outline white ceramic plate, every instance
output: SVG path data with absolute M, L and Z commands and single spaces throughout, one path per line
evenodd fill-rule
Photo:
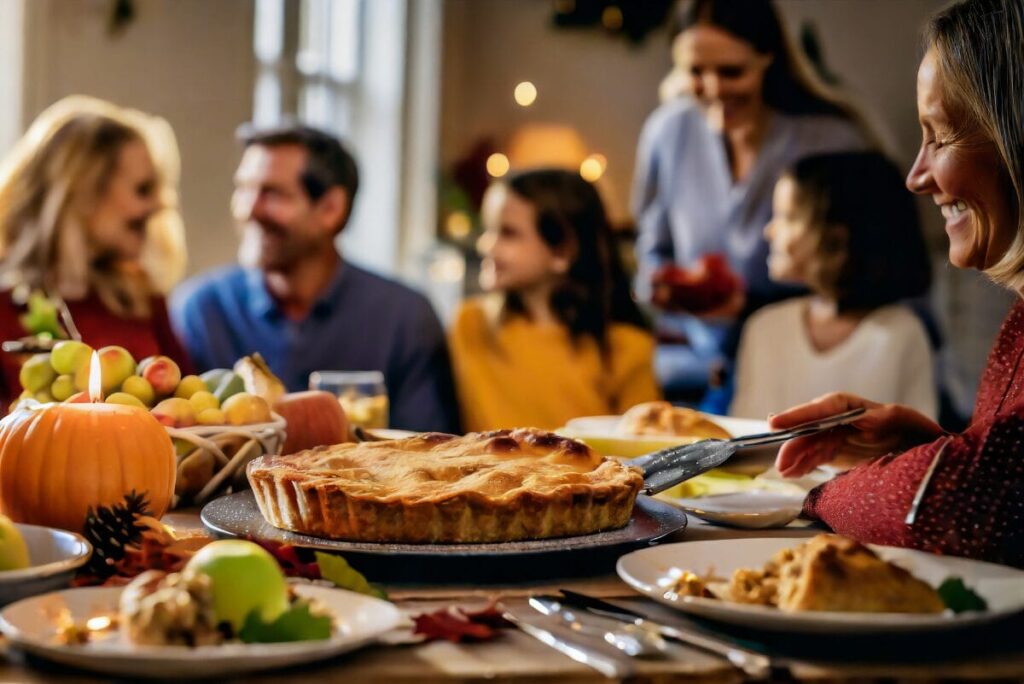
M 753 538 L 691 542 L 656 546 L 625 555 L 617 562 L 617 572 L 622 579 L 638 591 L 656 600 L 685 612 L 728 623 L 772 631 L 841 633 L 908 632 L 952 629 L 984 623 L 1024 610 L 1024 571 L 1005 566 L 890 547 L 871 546 L 883 559 L 897 563 L 919 578 L 936 587 L 949 577 L 959 577 L 988 603 L 988 611 L 954 614 L 923 615 L 879 613 L 817 612 L 787 613 L 771 607 L 741 604 L 713 599 L 690 597 L 666 598 L 666 590 L 671 583 L 670 574 L 673 568 L 705 574 L 712 570 L 716 576 L 728 577 L 738 568 L 760 568 L 779 550 L 806 542 L 807 538 Z
M 584 434 L 594 434 L 613 435 L 622 416 L 591 416 L 576 418 L 568 421 L 565 427 L 572 431 Z M 735 437 L 770 431 L 766 420 L 760 420 L 707 414 L 709 418 L 719 425 Z M 634 439 L 646 439 L 641 436 Z
M 311 585 L 295 585 L 296 593 L 317 600 L 326 606 L 336 618 L 336 633 L 328 640 L 265 644 L 233 644 L 192 648 L 181 646 L 138 646 L 122 640 L 118 634 L 82 646 L 68 646 L 55 643 L 54 637 L 58 618 L 66 609 L 77 624 L 95 616 L 114 614 L 122 588 L 80 588 L 51 593 L 22 600 L 9 606 L 0 613 L 0 630 L 17 648 L 59 663 L 112 675 L 167 678 L 208 677 L 263 670 L 323 659 L 361 647 L 401 624 L 404 618 L 399 610 L 390 603 L 348 591 Z
M 24 524 L 15 524 L 24 539 L 29 553 L 30 567 L 18 570 L 0 571 L 0 606 L 4 605 L 25 597 L 59 589 L 69 584 L 75 571 L 87 562 L 92 550 L 91 546 L 80 534 L 43 526 Z
M 760 529 L 785 526 L 800 514 L 805 496 L 800 494 L 754 489 L 754 490 L 720 494 L 694 498 L 681 498 L 671 499 L 672 503 L 684 509 L 689 513 L 709 522 L 741 528 Z

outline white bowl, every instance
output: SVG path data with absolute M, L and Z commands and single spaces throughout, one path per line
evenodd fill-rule
M 63 588 L 69 584 L 76 570 L 86 563 L 92 552 L 92 546 L 81 535 L 68 531 L 41 526 L 18 523 L 16 527 L 25 540 L 32 566 L 18 570 L 0 571 L 0 606 L 22 598 Z

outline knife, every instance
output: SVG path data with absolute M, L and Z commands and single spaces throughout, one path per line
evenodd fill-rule
M 593 668 L 605 677 L 612 679 L 623 679 L 634 675 L 636 670 L 628 658 L 607 655 L 581 642 L 558 635 L 550 630 L 524 620 L 507 608 L 503 613 L 503 617 L 523 632 L 575 661 Z
M 773 674 L 773 664 L 768 655 L 734 643 L 696 627 L 692 627 L 685 630 L 653 621 L 641 613 L 615 605 L 601 599 L 561 588 L 562 597 L 553 597 L 564 603 L 604 617 L 608 617 L 654 631 L 664 637 L 720 655 L 751 677 L 761 679 L 767 678 Z

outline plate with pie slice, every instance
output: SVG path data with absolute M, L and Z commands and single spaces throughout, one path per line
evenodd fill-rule
M 373 581 L 429 583 L 489 582 L 495 583 L 596 575 L 614 571 L 614 562 L 623 554 L 649 545 L 668 536 L 682 534 L 687 524 L 686 512 L 667 503 L 641 495 L 637 499 L 628 523 L 619 529 L 569 537 L 507 542 L 427 544 L 357 542 L 327 539 L 280 529 L 267 522 L 261 514 L 252 491 L 227 495 L 208 504 L 200 511 L 203 524 L 218 537 L 258 539 L 344 554 L 347 561 Z
M 1024 611 L 1024 570 L 963 558 L 942 556 L 909 549 L 862 544 L 840 535 L 822 534 L 812 538 L 758 538 L 704 541 L 664 545 L 631 553 L 620 558 L 616 568 L 621 578 L 639 592 L 683 612 L 729 624 L 774 632 L 813 634 L 866 634 L 942 631 L 991 622 Z M 954 603 L 963 611 L 958 613 L 946 607 Z
M 709 438 L 730 438 L 766 432 L 770 429 L 766 421 L 708 414 L 662 402 L 647 402 L 633 407 L 622 416 L 588 416 L 570 420 L 557 433 L 583 441 L 602 455 L 623 458 L 631 458 L 670 447 L 691 443 Z M 770 469 L 778 449 L 778 444 L 744 450 L 737 453 L 721 470 L 753 476 Z

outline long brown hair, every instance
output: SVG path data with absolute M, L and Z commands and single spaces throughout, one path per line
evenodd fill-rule
M 178 158 L 176 144 L 169 126 L 163 120 L 88 97 L 76 96 L 63 99 L 41 113 L 0 166 L 0 288 L 28 285 L 68 299 L 79 299 L 92 290 L 114 314 L 133 316 L 148 316 L 150 295 L 166 291 L 183 275 L 185 260 L 184 233 L 177 207 Z M 159 209 L 147 222 L 145 246 L 139 264 L 132 268 L 92 260 L 81 212 L 102 193 L 125 145 L 137 141 L 145 143 L 157 168 Z
M 930 22 L 926 32 L 926 47 L 935 49 L 944 97 L 959 117 L 960 130 L 953 131 L 956 136 L 968 136 L 979 132 L 995 144 L 1004 166 L 1009 191 L 1017 213 L 1017 230 L 1011 246 L 999 261 L 984 272 L 994 281 L 1015 291 L 1024 287 L 1024 184 L 1024 4 L 1019 0 L 968 0 L 954 5 L 937 14 Z
M 781 21 L 772 0 L 686 0 L 680 6 L 675 16 L 672 29 L 673 39 L 695 25 L 708 25 L 717 27 L 747 43 L 759 54 L 773 56 L 772 61 L 764 75 L 763 96 L 765 104 L 778 111 L 793 115 L 833 115 L 848 119 L 860 127 L 869 140 L 875 138 L 860 112 L 818 77 L 805 55 L 797 46 Z
M 574 340 L 589 335 L 606 351 L 608 327 L 613 321 L 646 328 L 646 322 L 631 295 L 629 284 L 602 201 L 594 186 L 580 177 L 577 172 L 558 169 L 539 169 L 521 172 L 501 181 L 509 190 L 532 205 L 535 213 L 538 234 L 551 249 L 571 245 L 574 255 L 564 282 L 551 294 L 551 308 L 556 317 L 568 327 Z M 505 294 L 504 308 L 506 313 L 522 313 L 524 309 L 521 301 L 514 291 Z

